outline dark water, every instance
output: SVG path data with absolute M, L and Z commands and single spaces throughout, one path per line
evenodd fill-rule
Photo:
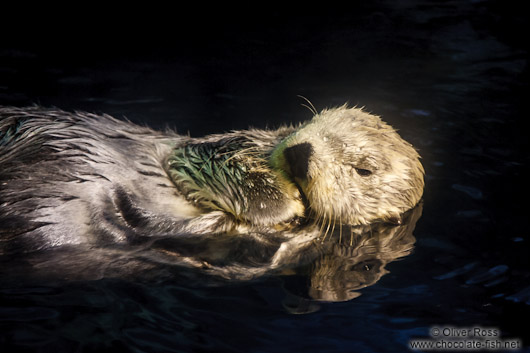
M 96 279 L 53 281 L 26 273 L 18 266 L 21 259 L 2 259 L 0 291 L 0 347 L 2 352 L 205 352 L 403 352 L 412 338 L 429 338 L 431 327 L 471 328 L 480 326 L 499 329 L 503 338 L 518 338 L 528 352 L 530 344 L 527 321 L 530 314 L 530 240 L 527 228 L 528 172 L 527 101 L 528 71 L 528 19 L 524 9 L 502 1 L 372 1 L 347 8 L 323 8 L 326 4 L 293 10 L 248 8 L 245 15 L 222 8 L 145 11 L 134 15 L 98 12 L 47 17 L 44 13 L 7 19 L 0 44 L 0 104 L 21 106 L 31 104 L 108 113 L 161 128 L 167 125 L 194 136 L 254 126 L 262 128 L 311 118 L 297 95 L 308 97 L 318 109 L 350 102 L 382 116 L 420 150 L 427 175 L 422 217 L 416 222 L 412 254 L 388 263 L 351 262 L 333 284 L 350 283 L 346 272 L 364 273 L 351 300 L 334 302 L 310 291 L 314 272 L 297 268 L 290 273 L 261 276 L 250 280 L 220 280 L 185 269 L 145 280 L 115 277 Z M 56 255 L 75 259 L 75 252 Z M 337 274 L 337 267 L 323 266 Z

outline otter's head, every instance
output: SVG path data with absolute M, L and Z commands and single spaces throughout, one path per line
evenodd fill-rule
M 299 186 L 300 191 L 304 194 L 312 217 L 319 222 L 358 225 L 381 221 L 399 223 L 401 214 L 415 206 L 422 196 L 424 184 L 424 170 L 419 160 L 419 156 L 415 149 L 398 135 L 394 129 L 379 118 L 356 108 L 342 107 L 323 111 L 283 140 L 272 153 L 270 163 L 274 169 L 282 171 Z

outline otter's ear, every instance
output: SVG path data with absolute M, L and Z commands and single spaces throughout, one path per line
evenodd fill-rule
M 313 152 L 313 148 L 311 144 L 306 142 L 289 147 L 285 149 L 283 153 L 288 164 L 291 173 L 291 177 L 296 178 L 306 179 L 308 174 L 309 160 Z

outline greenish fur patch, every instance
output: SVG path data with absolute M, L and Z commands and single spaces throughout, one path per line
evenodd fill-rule
M 248 211 L 248 205 L 241 191 L 241 187 L 250 178 L 253 171 L 262 168 L 259 158 L 250 159 L 246 157 L 244 162 L 238 152 L 243 148 L 240 140 L 225 141 L 192 144 L 176 149 L 167 160 L 168 173 L 179 188 L 185 194 L 189 201 L 196 203 L 205 208 L 225 210 L 235 215 Z
M 167 173 L 187 200 L 206 210 L 221 210 L 231 214 L 238 220 L 255 224 L 268 225 L 280 223 L 286 219 L 303 213 L 303 206 L 299 198 L 299 194 L 295 186 L 291 182 L 286 180 L 283 172 L 272 168 L 269 164 L 267 153 L 257 145 L 253 145 L 248 138 L 240 136 L 199 143 L 191 144 L 175 149 L 166 161 Z

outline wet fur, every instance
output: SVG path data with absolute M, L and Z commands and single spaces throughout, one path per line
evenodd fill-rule
M 288 231 L 300 225 L 299 219 L 310 217 L 325 228 L 339 223 L 362 224 L 394 217 L 414 206 L 419 200 L 423 186 L 423 171 L 416 152 L 388 126 L 367 114 L 362 121 L 343 112 L 358 113 L 344 107 L 322 112 L 307 124 L 297 127 L 284 127 L 274 131 L 250 130 L 208 136 L 197 139 L 179 135 L 171 131 L 159 132 L 108 116 L 35 107 L 26 108 L 0 107 L 0 253 L 25 252 L 63 245 L 85 244 L 99 246 L 107 244 L 139 244 L 155 236 L 173 236 L 178 234 L 269 233 Z M 356 188 L 355 168 L 372 168 L 368 158 L 359 158 L 343 148 L 353 141 L 347 139 L 357 120 L 362 133 L 362 124 L 377 124 L 364 133 L 369 139 L 378 138 L 377 127 L 382 127 L 391 138 L 383 147 L 397 149 L 392 144 L 405 144 L 402 157 L 380 159 L 379 170 L 393 173 L 384 163 L 410 159 L 415 185 L 411 186 L 398 180 L 389 180 L 399 189 L 416 189 L 402 197 L 401 191 L 384 186 L 381 193 L 369 189 L 380 186 L 372 182 Z M 291 148 L 294 155 L 306 161 L 300 165 L 287 165 L 285 150 Z M 315 128 L 336 133 L 317 137 Z M 375 198 L 389 194 L 387 203 L 375 203 Z M 311 150 L 293 147 L 311 142 Z M 322 115 L 334 114 L 327 125 Z M 384 175 L 374 173 L 372 180 L 380 180 Z M 360 197 L 368 197 L 365 205 L 358 202 Z M 379 146 L 370 146 L 376 153 Z M 349 128 L 339 126 L 348 123 Z

